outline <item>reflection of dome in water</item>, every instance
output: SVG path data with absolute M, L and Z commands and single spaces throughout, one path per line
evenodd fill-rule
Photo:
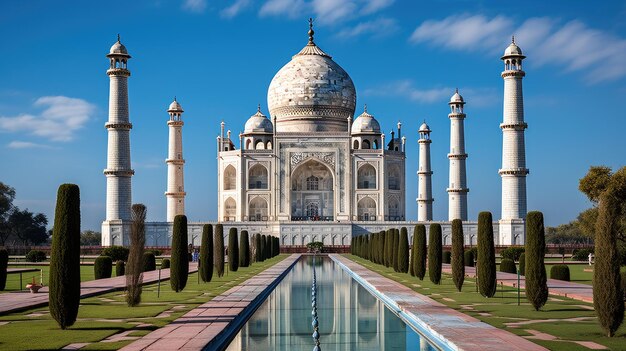
M 323 51 L 314 44 L 312 27 L 309 31 L 309 42 L 291 61 L 281 68 L 271 81 L 268 91 L 268 105 L 271 117 L 276 119 L 276 132 L 347 131 L 348 118 L 353 118 L 356 101 L 356 93 L 354 85 L 349 75 Z

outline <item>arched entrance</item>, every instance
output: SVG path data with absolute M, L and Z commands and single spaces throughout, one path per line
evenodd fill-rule
M 306 220 L 316 221 L 319 220 L 332 221 L 334 218 L 334 180 L 332 171 L 325 165 L 316 160 L 312 159 L 298 166 L 293 172 L 291 176 L 291 190 L 290 194 L 291 210 L 291 220 L 297 221 Z

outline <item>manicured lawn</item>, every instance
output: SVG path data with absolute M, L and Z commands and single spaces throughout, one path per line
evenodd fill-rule
M 18 273 L 13 273 L 8 275 L 6 289 L 2 292 L 14 291 L 19 290 L 20 276 Z M 43 281 L 44 285 L 48 285 L 49 279 L 49 265 L 34 265 L 22 266 L 12 265 L 8 268 L 26 268 L 43 269 Z M 87 281 L 94 280 L 94 269 L 93 265 L 81 265 L 81 281 Z M 41 272 L 29 272 L 27 273 L 22 273 L 23 287 L 21 288 L 25 289 L 25 285 L 31 281 L 33 276 L 39 284 L 41 281 Z M 115 276 L 115 267 L 112 268 L 112 276 Z
M 160 286 L 160 296 L 157 296 L 157 283 L 143 287 L 141 306 L 132 308 L 126 306 L 123 292 L 115 292 L 81 300 L 81 304 L 77 323 L 66 331 L 61 330 L 50 316 L 47 308 L 40 308 L 4 316 L 0 316 L 0 322 L 11 322 L 0 326 L 0 350 L 30 350 L 57 349 L 73 343 L 92 343 L 80 350 L 117 350 L 133 341 L 97 342 L 118 333 L 128 331 L 131 336 L 141 336 L 171 322 L 190 310 L 250 278 L 288 257 L 288 255 L 280 255 L 264 262 L 258 262 L 247 268 L 241 268 L 236 272 L 230 272 L 219 279 L 215 275 L 210 283 L 198 283 L 197 272 L 190 275 L 185 289 L 178 293 L 171 290 L 169 281 L 162 282 Z M 93 275 L 93 267 L 89 267 Z
M 393 269 L 382 266 L 352 255 L 345 255 L 350 259 L 386 277 L 397 281 L 419 293 L 430 297 L 439 302 L 463 313 L 473 316 L 482 321 L 521 336 L 527 336 L 532 335 L 531 331 L 535 331 L 548 334 L 562 340 L 579 341 L 591 341 L 607 347 L 613 350 L 626 350 L 626 325 L 622 325 L 613 338 L 605 337 L 596 319 L 592 304 L 557 296 L 551 297 L 545 306 L 539 311 L 535 311 L 527 302 L 523 291 L 521 291 L 521 303 L 518 307 L 516 288 L 499 285 L 495 298 L 486 298 L 477 293 L 475 280 L 466 278 L 462 291 L 458 293 L 449 274 L 443 274 L 441 285 L 436 285 L 429 281 L 428 272 L 423 281 L 404 273 L 396 273 Z M 548 341 L 529 339 L 534 342 L 552 350 L 589 350 L 588 348 L 572 342 L 562 341 Z

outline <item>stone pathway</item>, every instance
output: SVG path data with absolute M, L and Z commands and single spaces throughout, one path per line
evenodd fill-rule
M 12 292 L 0 294 L 0 316 L 9 313 L 48 305 L 48 288 L 44 287 L 35 294 L 28 292 Z M 84 298 L 102 294 L 117 290 L 123 290 L 126 284 L 125 276 L 94 280 L 81 283 L 81 299 Z M 159 276 L 159 270 L 143 273 L 143 285 L 158 282 Z M 161 273 L 160 281 L 169 280 L 170 269 L 163 269 Z M 189 273 L 193 273 L 197 271 L 197 263 L 189 262 Z
M 377 292 L 393 303 L 395 308 L 417 324 L 419 328 L 443 342 L 454 349 L 470 351 L 504 350 L 519 351 L 525 351 L 546 350 L 546 349 L 521 337 L 482 322 L 477 319 L 450 308 L 430 298 L 415 292 L 407 287 L 370 270 L 340 255 L 330 254 L 331 258 L 342 265 L 369 285 L 367 288 Z
M 547 282 L 550 294 L 569 298 L 585 302 L 593 303 L 593 289 L 591 285 L 582 284 L 552 279 L 548 279 Z M 498 283 L 502 283 L 507 286 L 516 287 L 517 285 L 517 275 L 515 274 L 501 272 L 497 272 L 497 279 Z M 465 275 L 474 278 L 476 274 L 476 267 L 465 267 Z M 451 269 L 450 264 L 443 264 L 443 273 L 451 273 Z M 523 290 L 525 287 L 525 280 L 524 276 L 520 276 L 520 286 Z
M 150 350 L 190 350 L 215 349 L 220 347 L 230 333 L 237 332 L 246 321 L 258 305 L 264 301 L 266 297 L 294 265 L 299 258 L 300 254 L 293 254 L 282 261 L 216 297 L 210 301 L 188 312 L 184 316 L 165 326 L 156 330 L 121 349 L 123 351 Z

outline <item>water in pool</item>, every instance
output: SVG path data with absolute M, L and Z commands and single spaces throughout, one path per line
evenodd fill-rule
M 316 305 L 317 309 L 320 349 L 325 351 L 329 350 L 364 351 L 393 350 L 436 350 L 428 341 L 412 329 L 330 259 L 326 257 L 315 257 L 316 281 Z M 300 259 L 235 337 L 227 349 L 228 351 L 313 350 L 314 346 L 312 319 L 312 290 L 314 257 L 308 256 Z

